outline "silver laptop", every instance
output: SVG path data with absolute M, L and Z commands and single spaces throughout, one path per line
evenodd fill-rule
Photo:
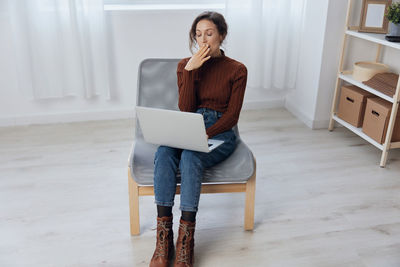
M 177 148 L 197 151 L 206 153 L 211 151 L 223 143 L 221 140 L 207 139 L 206 131 L 203 116 L 198 113 L 184 112 L 136 106 L 136 112 L 143 135 L 146 142 L 159 145 L 163 145 Z

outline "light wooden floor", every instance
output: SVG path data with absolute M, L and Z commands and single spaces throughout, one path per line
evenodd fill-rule
M 310 130 L 284 109 L 244 111 L 239 124 L 242 137 L 254 151 L 258 162 L 254 233 L 242 231 L 244 195 L 236 194 L 202 195 L 196 230 L 195 254 L 197 266 L 220 266 L 339 267 L 400 267 L 400 150 L 390 152 L 387 168 L 379 168 L 380 151 L 343 128 L 330 133 L 326 130 Z M 134 125 L 130 120 L 108 121 L 24 127 L 0 128 L 0 267 L 15 266 L 147 266 L 155 245 L 155 208 L 152 197 L 141 198 L 141 236 L 130 237 L 129 230 L 127 179 L 127 160 L 131 145 Z M 176 233 L 179 216 L 179 195 L 174 209 Z

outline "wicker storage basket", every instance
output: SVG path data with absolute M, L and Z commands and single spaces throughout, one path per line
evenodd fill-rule
M 375 74 L 379 73 L 388 72 L 390 68 L 386 65 L 381 63 L 374 62 L 360 61 L 362 62 L 357 62 L 354 64 L 353 73 L 353 78 L 359 82 L 366 81 L 372 78 Z

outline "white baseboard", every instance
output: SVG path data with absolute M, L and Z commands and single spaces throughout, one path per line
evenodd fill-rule
M 301 121 L 305 124 L 310 128 L 313 128 L 313 120 L 308 116 L 298 109 L 295 105 L 288 101 L 285 101 L 285 108 Z
M 73 122 L 89 121 L 104 120 L 123 119 L 128 118 L 134 118 L 134 108 L 127 109 L 104 110 L 94 111 L 90 111 L 71 113 L 40 114 L 26 115 L 22 116 L 8 117 L 0 117 L 0 127 L 15 126 L 25 125 L 42 124 L 64 123 Z
M 329 125 L 329 119 L 325 119 L 327 120 L 315 120 L 313 121 L 313 125 L 312 129 L 328 129 Z
M 310 128 L 313 129 L 327 129 L 329 125 L 329 119 L 321 120 L 315 120 L 311 118 L 298 109 L 295 105 L 288 101 L 286 101 L 284 107 L 296 117 Z
M 285 104 L 284 98 L 280 99 L 265 100 L 255 101 L 247 101 L 243 103 L 243 105 L 242 109 L 245 110 L 252 110 L 269 108 L 273 108 L 284 107 L 284 102 Z
M 1 118 L 0 116 L 0 127 L 15 126 L 15 118 L 11 117 L 7 117 Z
M 93 121 L 100 120 L 110 120 L 117 119 L 134 118 L 134 107 L 126 109 L 102 110 L 94 111 L 90 111 L 71 113 L 36 114 L 19 116 L 9 117 L 0 117 L 0 127 L 17 126 L 39 124 L 67 123 L 70 122 Z M 244 102 L 243 107 L 244 110 L 249 110 L 270 108 L 283 107 L 284 105 L 284 98 L 278 99 L 255 101 L 250 101 Z

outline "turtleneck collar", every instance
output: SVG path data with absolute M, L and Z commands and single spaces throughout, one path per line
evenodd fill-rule
M 220 48 L 221 55 L 217 57 L 212 57 L 207 61 L 211 61 L 215 62 L 220 61 L 224 59 L 225 59 L 225 54 L 223 50 L 221 49 Z

